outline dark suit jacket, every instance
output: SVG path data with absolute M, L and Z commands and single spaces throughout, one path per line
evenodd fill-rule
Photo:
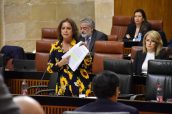
M 100 40 L 108 40 L 108 39 L 107 35 L 99 31 L 94 29 L 93 32 L 92 36 L 91 37 L 91 41 L 89 46 L 89 50 L 90 52 L 94 52 L 94 47 L 95 41 Z M 85 43 L 85 38 L 83 38 L 80 34 L 79 39 L 79 41 L 84 41 Z
M 0 114 L 21 114 L 18 107 L 17 106 L 14 102 L 13 103 L 12 97 L 3 81 L 3 79 L 1 75 L 0 76 Z
M 76 109 L 75 111 L 88 112 L 130 112 L 130 114 L 139 114 L 138 110 L 134 107 L 126 105 L 122 103 L 116 102 L 112 102 L 111 100 L 105 99 L 98 99 L 94 102 L 92 102 L 85 105 Z
M 133 63 L 134 67 L 133 65 L 134 69 L 134 73 L 137 75 L 141 75 L 142 69 L 142 65 L 146 57 L 146 53 L 142 53 L 144 52 L 141 50 L 137 52 L 135 57 L 134 60 L 134 65 Z M 161 50 L 159 55 L 155 56 L 155 59 L 168 59 L 168 55 L 166 53 L 165 49 L 163 49 Z
M 124 40 L 128 40 L 128 38 L 126 38 L 126 34 L 129 34 L 131 38 L 129 39 L 132 40 L 133 40 L 135 33 L 136 29 L 136 25 L 134 23 L 130 23 L 128 26 L 124 39 Z M 142 45 L 142 41 L 144 36 L 147 32 L 151 30 L 151 25 L 149 23 L 146 23 L 142 24 L 142 25 L 139 31 L 142 35 L 141 42 L 140 41 L 139 45 Z

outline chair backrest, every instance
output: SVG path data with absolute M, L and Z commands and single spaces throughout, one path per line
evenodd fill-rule
M 147 21 L 151 24 L 151 28 L 154 30 L 159 31 L 163 31 L 163 21 L 161 20 L 149 20 Z
M 42 28 L 42 39 L 45 40 L 57 40 L 57 28 Z
M 113 16 L 112 18 L 112 22 L 111 35 L 117 35 L 119 41 L 123 41 L 123 39 L 124 37 L 128 26 L 131 21 L 131 16 Z
M 103 67 L 103 61 L 105 58 L 114 59 L 123 59 L 123 58 L 124 43 L 123 42 L 115 41 L 96 41 L 94 47 L 94 55 L 93 60 L 92 71 L 93 73 L 97 73 L 102 72 L 104 68 Z
M 13 70 L 13 59 L 26 59 L 26 55 L 23 48 L 19 46 L 16 46 L 6 45 L 2 47 L 1 52 L 2 54 L 3 52 L 4 56 L 5 68 L 9 70 Z
M 131 49 L 131 59 L 133 60 L 134 59 L 137 52 L 138 51 L 142 50 L 144 48 L 141 46 L 132 46 Z
M 45 71 L 46 70 L 49 57 L 49 53 L 51 48 L 51 44 L 55 42 L 56 41 L 50 40 L 46 40 L 48 41 L 43 40 L 40 40 L 36 41 L 36 57 L 35 55 L 36 69 L 38 71 Z
M 17 59 L 13 59 L 14 71 L 36 71 L 35 62 L 35 60 L 27 60 Z
M 108 35 L 108 41 L 118 41 L 118 39 L 117 35 Z
M 163 91 L 164 100 L 166 100 L 168 98 L 172 98 L 172 60 L 151 60 L 149 61 L 148 62 L 148 73 L 146 81 L 146 99 L 149 100 L 155 100 L 156 98 L 156 92 L 157 82 L 159 82 L 161 87 L 162 87 Z
M 117 60 L 109 59 L 105 59 L 104 62 L 104 70 L 108 70 L 116 73 L 119 75 L 120 85 L 120 90 L 121 94 L 130 94 L 131 92 L 131 85 L 133 73 L 132 64 L 133 63 L 129 60 Z
M 64 111 L 63 114 L 131 114 L 128 112 L 84 112 L 70 111 Z
M 167 47 L 167 54 L 169 59 L 172 60 L 172 47 Z

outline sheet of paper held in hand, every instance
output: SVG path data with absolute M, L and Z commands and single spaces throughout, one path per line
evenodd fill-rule
M 65 57 L 70 56 L 68 66 L 69 64 L 69 66 L 74 72 L 76 70 L 81 63 L 85 57 L 89 52 L 89 51 L 86 47 L 85 45 L 81 45 L 82 43 L 82 41 L 81 41 L 74 46 L 67 52 L 61 57 L 63 58 L 67 58 Z

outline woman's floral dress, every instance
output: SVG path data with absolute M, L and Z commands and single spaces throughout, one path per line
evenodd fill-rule
M 62 49 L 62 44 L 58 42 L 52 44 L 50 52 L 50 56 L 47 70 L 49 73 L 58 72 L 59 75 L 57 81 L 56 89 L 56 93 L 57 95 L 72 96 L 77 96 L 82 93 L 83 95 L 84 93 L 87 97 L 90 94 L 91 90 L 91 84 L 89 74 L 91 68 L 92 62 L 92 57 L 90 56 L 86 56 L 76 71 L 72 71 L 68 65 L 65 65 L 61 67 L 55 66 L 56 63 L 62 59 L 62 57 L 65 53 Z M 71 46 L 74 46 L 76 43 L 77 42 L 73 39 L 71 42 Z

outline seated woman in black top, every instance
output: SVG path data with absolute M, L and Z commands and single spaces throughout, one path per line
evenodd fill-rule
M 147 74 L 148 64 L 148 60 L 161 59 L 166 59 L 168 58 L 168 54 L 167 56 L 165 49 L 162 48 L 163 45 L 162 40 L 160 34 L 156 31 L 152 30 L 152 31 L 147 32 L 144 37 L 143 40 L 143 50 L 137 52 L 135 57 L 134 60 L 134 71 L 136 75 Z
M 134 15 L 132 19 L 132 21 L 128 26 L 126 34 L 124 38 L 124 41 L 132 40 L 135 39 L 133 40 L 138 40 L 138 41 L 140 40 L 142 42 L 143 37 L 146 33 L 147 32 L 150 30 L 151 30 L 151 25 L 147 22 L 147 18 L 145 13 L 143 9 L 137 9 L 136 11 L 135 9 Z M 142 37 L 140 39 L 136 39 L 140 36 Z

